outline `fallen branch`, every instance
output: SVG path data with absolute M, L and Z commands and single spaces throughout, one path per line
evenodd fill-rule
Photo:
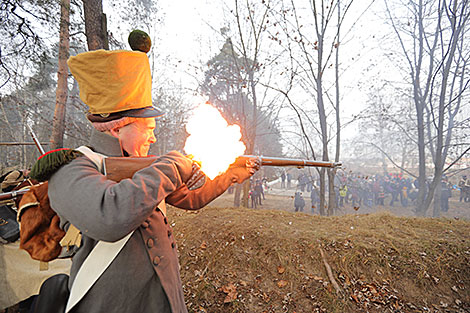
M 329 279 L 331 283 L 335 289 L 337 294 L 341 294 L 342 296 L 343 292 L 342 290 L 339 286 L 334 277 L 330 266 L 327 261 L 324 253 L 321 247 L 319 249 L 325 266 Z

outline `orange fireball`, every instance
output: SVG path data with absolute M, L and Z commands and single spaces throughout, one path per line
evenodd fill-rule
M 201 170 L 211 179 L 224 172 L 234 162 L 236 158 L 244 153 L 246 148 L 243 142 L 240 141 L 241 137 L 240 127 L 237 125 L 229 125 L 216 108 L 206 103 L 196 108 L 193 114 L 189 119 L 185 129 L 190 134 L 185 144 L 184 149 L 185 153 L 192 155 L 194 160 L 201 163 Z

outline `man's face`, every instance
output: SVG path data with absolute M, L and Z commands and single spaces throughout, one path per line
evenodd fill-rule
M 154 118 L 139 118 L 137 121 L 120 128 L 115 131 L 116 136 L 119 138 L 123 149 L 131 156 L 147 156 L 149 149 L 151 144 L 156 142 L 156 139 L 154 135 L 154 131 L 156 124 Z

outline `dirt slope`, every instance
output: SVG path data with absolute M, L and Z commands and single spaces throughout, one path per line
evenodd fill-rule
M 470 312 L 470 222 L 465 220 L 398 217 L 384 213 L 327 217 L 276 210 L 262 210 L 208 207 L 196 214 L 171 208 L 169 214 L 178 241 L 182 276 L 189 312 Z M 340 288 L 336 291 L 326 271 L 325 262 L 332 268 L 332 277 Z M 321 255 L 320 248 L 324 251 L 325 259 Z

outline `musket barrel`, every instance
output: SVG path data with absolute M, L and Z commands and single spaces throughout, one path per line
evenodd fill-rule
M 246 160 L 250 158 L 261 158 L 261 166 L 287 166 L 304 167 L 308 166 L 315 167 L 320 167 L 333 168 L 341 166 L 340 162 L 319 161 L 315 160 L 293 159 L 288 158 L 268 157 L 262 157 L 251 155 L 243 155 L 238 157 L 234 164 L 243 165 Z
M 29 188 L 25 188 L 20 190 L 3 193 L 0 193 L 0 201 L 13 199 L 19 196 L 24 194 L 30 190 Z
M 45 151 L 41 145 L 41 144 L 37 138 L 33 130 L 29 124 L 27 124 L 27 128 L 28 127 L 33 140 L 36 146 L 42 155 L 46 152 Z

